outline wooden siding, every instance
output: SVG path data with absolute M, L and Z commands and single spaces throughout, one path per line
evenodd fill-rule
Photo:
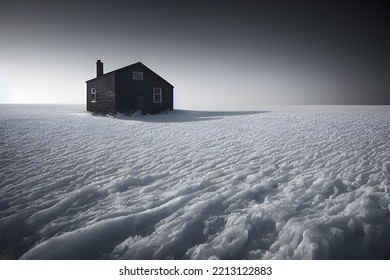
M 144 109 L 142 113 L 156 113 L 167 109 L 169 110 L 173 110 L 173 86 L 154 73 L 154 72 L 145 67 L 141 63 L 137 63 L 115 71 L 116 75 L 116 80 L 115 84 L 116 92 L 116 106 L 117 112 L 133 112 L 140 108 L 137 105 L 137 97 L 144 97 Z M 162 88 L 162 103 L 153 103 L 153 88 L 156 87 Z M 143 72 L 143 81 L 133 79 L 133 71 L 138 72 Z
M 110 114 L 108 113 L 116 114 L 115 99 L 115 72 L 113 72 L 95 79 L 87 82 L 87 111 L 105 114 Z M 91 97 L 91 91 L 92 87 L 96 89 L 96 102 L 92 102 Z

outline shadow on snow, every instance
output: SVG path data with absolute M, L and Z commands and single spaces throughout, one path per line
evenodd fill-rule
M 145 122 L 162 122 L 166 123 L 177 122 L 190 122 L 201 121 L 216 120 L 220 119 L 224 117 L 235 116 L 250 115 L 267 113 L 271 111 L 203 111 L 181 110 L 174 110 L 167 113 L 163 113 L 154 115 L 131 115 L 117 114 L 114 118 L 125 120 L 131 120 Z

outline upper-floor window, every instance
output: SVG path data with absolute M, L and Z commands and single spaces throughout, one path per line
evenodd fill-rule
M 133 71 L 133 80 L 143 80 L 143 72 L 139 72 Z
M 96 102 L 96 88 L 91 88 L 91 102 Z
M 162 88 L 160 88 L 154 87 L 153 90 L 153 102 L 156 103 L 162 103 Z

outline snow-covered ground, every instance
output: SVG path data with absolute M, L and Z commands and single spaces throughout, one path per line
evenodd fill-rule
M 390 258 L 390 106 L 368 107 L 271 107 L 255 112 L 203 112 L 177 111 L 162 115 L 129 117 L 125 116 L 109 117 L 94 116 L 84 111 L 84 106 L 0 105 L 0 258 L 13 259 L 293 259 L 362 259 Z

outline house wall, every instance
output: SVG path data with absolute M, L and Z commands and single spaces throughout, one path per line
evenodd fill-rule
M 87 111 L 106 114 L 112 113 L 112 114 L 116 113 L 115 100 L 115 72 L 108 74 L 103 76 L 87 82 Z M 96 89 L 96 102 L 91 101 L 92 96 L 91 91 L 92 87 Z
M 167 109 L 173 110 L 173 87 L 168 83 L 152 71 L 140 64 L 134 64 L 116 71 L 116 81 L 115 85 L 116 91 L 116 112 L 134 112 L 140 109 L 137 105 L 137 96 L 143 96 L 144 100 L 144 109 L 142 113 L 155 113 Z M 153 103 L 153 87 L 158 87 L 162 88 L 162 103 Z M 143 72 L 143 81 L 133 79 L 133 71 L 139 72 Z

